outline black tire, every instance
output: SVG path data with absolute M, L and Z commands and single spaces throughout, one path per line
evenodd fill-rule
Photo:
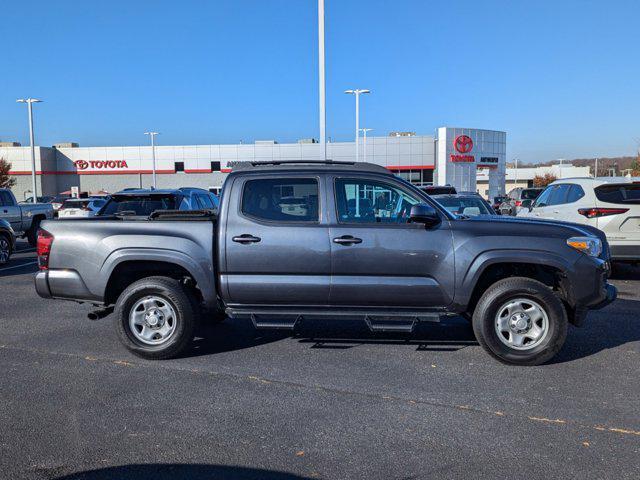
M 506 279 L 500 280 L 488 288 L 479 301 L 474 311 L 472 323 L 476 338 L 482 347 L 491 355 L 503 363 L 528 366 L 539 365 L 546 362 L 556 355 L 565 342 L 568 325 L 567 315 L 563 304 L 559 297 L 548 287 L 540 282 L 529 278 L 519 277 L 513 277 Z M 520 350 L 511 348 L 501 341 L 496 330 L 495 322 L 498 311 L 504 303 L 517 298 L 529 299 L 537 302 L 547 315 L 548 321 L 547 333 L 539 344 L 528 350 Z
M 0 245 L 3 249 L 4 247 L 8 248 L 8 255 L 6 259 L 4 261 L 1 257 L 0 260 L 0 265 L 5 265 L 9 263 L 10 259 L 11 256 L 13 252 L 12 249 L 12 244 L 11 239 L 8 234 L 0 233 Z
M 36 218 L 32 220 L 32 224 L 26 235 L 28 242 L 31 247 L 35 247 L 37 244 L 37 234 L 40 227 L 41 218 Z
M 155 276 L 157 277 L 148 277 L 135 282 L 125 289 L 116 301 L 115 314 L 116 329 L 120 339 L 126 348 L 138 356 L 146 359 L 157 360 L 173 358 L 183 353 L 189 346 L 199 319 L 198 304 L 193 294 L 178 281 L 167 277 Z M 153 295 L 167 302 L 173 309 L 175 313 L 175 329 L 165 342 L 158 345 L 152 345 L 146 344 L 136 337 L 129 324 L 129 317 L 132 309 L 138 301 L 145 297 Z

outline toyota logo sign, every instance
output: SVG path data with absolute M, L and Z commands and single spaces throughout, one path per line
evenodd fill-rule
M 88 168 L 89 167 L 89 163 L 85 160 L 77 160 L 75 163 L 76 168 L 77 168 L 80 170 L 84 170 Z
M 473 141 L 469 136 L 465 135 L 460 135 L 455 138 L 454 143 L 454 148 L 460 153 L 467 153 L 471 151 L 473 147 Z

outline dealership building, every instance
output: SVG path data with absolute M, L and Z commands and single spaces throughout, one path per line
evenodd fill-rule
M 506 132 L 491 130 L 443 127 L 437 129 L 435 135 L 416 135 L 410 132 L 394 133 L 387 136 L 369 136 L 365 142 L 361 139 L 360 160 L 382 165 L 394 173 L 418 185 L 451 184 L 461 191 L 477 191 L 477 179 L 481 177 L 487 180 L 481 194 L 491 196 L 503 194 L 505 187 L 506 147 Z M 75 144 L 59 144 L 53 147 L 35 147 L 38 195 L 54 195 L 78 187 L 81 192 L 113 192 L 132 187 L 148 188 L 151 184 L 153 167 L 151 146 L 80 147 Z M 157 188 L 173 188 L 185 186 L 215 189 L 220 188 L 228 172 L 232 170 L 234 162 L 251 161 L 322 160 L 321 145 L 311 139 L 283 144 L 272 141 L 257 141 L 252 144 L 212 145 L 155 146 Z M 12 164 L 10 173 L 16 177 L 17 183 L 13 190 L 18 200 L 31 196 L 31 159 L 30 148 L 5 143 L 0 145 L 0 156 Z M 355 161 L 355 142 L 332 142 L 327 144 L 327 158 L 336 161 Z

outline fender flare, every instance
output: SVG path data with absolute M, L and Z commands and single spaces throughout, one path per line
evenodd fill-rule
M 551 267 L 556 268 L 566 275 L 571 271 L 573 265 L 572 260 L 551 252 L 531 249 L 521 250 L 500 249 L 485 251 L 476 256 L 463 275 L 458 287 L 461 294 L 456 299 L 457 304 L 466 306 L 470 300 L 478 281 L 487 268 L 494 264 L 505 263 L 526 263 Z
M 179 251 L 170 249 L 123 248 L 112 252 L 105 260 L 98 274 L 105 282 L 101 285 L 102 297 L 106 299 L 106 288 L 115 268 L 121 264 L 130 261 L 160 262 L 178 265 L 183 268 L 193 276 L 202 294 L 206 306 L 210 308 L 215 307 L 217 303 L 216 289 L 212 264 L 212 259 L 207 258 L 195 259 Z

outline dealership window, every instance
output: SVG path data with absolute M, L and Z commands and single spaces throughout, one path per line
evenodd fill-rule
M 315 222 L 319 221 L 318 196 L 318 183 L 316 179 L 298 178 L 267 179 L 251 180 L 245 182 L 242 199 L 242 213 L 255 218 L 271 221 L 286 222 Z
M 389 170 L 397 176 L 407 181 L 417 185 L 428 185 L 433 184 L 433 170 L 431 169 L 400 170 L 394 169 Z
M 220 171 L 221 169 L 221 163 L 218 161 L 212 161 L 211 164 L 211 170 L 214 171 Z
M 185 168 L 184 167 L 184 162 L 175 162 L 174 164 L 174 168 L 176 172 L 184 172 Z
M 420 202 L 418 198 L 395 186 L 387 183 L 369 180 L 336 179 L 335 191 L 339 223 L 380 223 L 387 224 L 408 223 L 411 207 Z

